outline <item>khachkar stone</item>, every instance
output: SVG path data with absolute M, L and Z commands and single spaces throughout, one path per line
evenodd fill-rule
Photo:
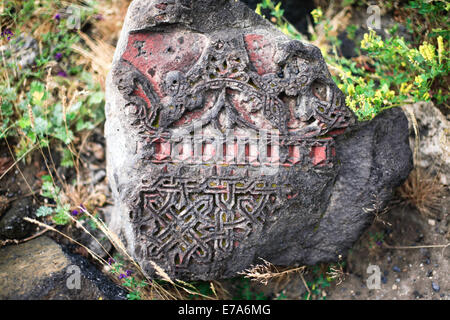
M 411 155 L 407 140 L 407 120 L 400 111 L 387 112 L 366 125 L 356 127 L 353 114 L 346 108 L 343 95 L 332 80 L 319 49 L 309 44 L 291 40 L 245 6 L 234 0 L 152 0 L 135 0 L 130 6 L 116 51 L 107 87 L 107 117 L 105 132 L 107 141 L 108 177 L 114 196 L 115 204 L 109 227 L 123 238 L 129 251 L 149 275 L 154 273 L 152 261 L 173 277 L 188 279 L 214 279 L 232 276 L 262 258 L 279 265 L 312 264 L 322 261 L 332 261 L 343 255 L 372 220 L 375 212 L 374 207 L 382 208 L 396 185 L 407 176 L 411 167 Z

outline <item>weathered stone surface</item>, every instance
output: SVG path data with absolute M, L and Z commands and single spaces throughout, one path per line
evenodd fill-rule
M 417 149 L 417 162 L 415 165 L 439 177 L 440 182 L 444 185 L 450 185 L 450 124 L 448 119 L 430 102 L 420 102 L 413 104 L 403 106 L 408 112 L 411 136 L 410 141 L 411 148 L 415 148 L 416 143 L 414 137 L 415 137 L 414 122 L 417 124 L 417 128 L 419 135 Z M 415 116 L 413 120 L 411 114 Z
M 44 236 L 18 245 L 12 245 L 0 248 L 0 300 L 10 299 L 17 300 L 71 300 L 126 299 L 126 292 L 114 284 L 92 265 L 81 257 L 64 253 L 60 246 L 49 238 Z M 80 274 L 80 284 L 79 289 L 70 286 L 76 283 L 69 278 L 75 274 L 75 268 L 79 268 Z
M 11 40 L 11 45 L 0 46 L 0 51 L 3 55 L 6 51 L 10 52 L 11 57 L 8 61 L 8 63 L 13 63 L 17 65 L 18 70 L 21 70 L 25 68 L 29 67 L 35 63 L 35 60 L 39 54 L 39 47 L 38 43 L 36 39 L 29 35 L 20 35 L 15 39 Z
M 105 134 L 107 142 L 107 172 L 115 200 L 109 227 L 122 236 L 130 252 L 148 274 L 154 273 L 151 260 L 164 268 L 171 276 L 188 279 L 213 279 L 233 276 L 262 257 L 276 264 L 312 263 L 334 260 L 347 250 L 373 218 L 371 211 L 375 200 L 381 207 L 385 204 L 393 188 L 405 178 L 411 169 L 411 154 L 407 141 L 407 121 L 401 111 L 390 111 L 349 134 L 349 126 L 355 123 L 353 114 L 345 107 L 343 95 L 332 80 L 319 49 L 311 45 L 289 39 L 237 0 L 154 1 L 133 1 L 128 12 L 108 79 Z

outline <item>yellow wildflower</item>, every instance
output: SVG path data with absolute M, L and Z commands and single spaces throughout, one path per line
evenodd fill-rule
M 323 15 L 323 12 L 321 8 L 319 8 L 321 7 L 317 8 L 311 11 L 311 14 L 315 23 L 318 23 L 321 19 Z
M 355 92 L 355 88 L 353 84 L 351 84 L 350 86 L 349 84 L 347 91 L 348 91 L 348 95 L 353 95 Z
M 381 101 L 383 96 L 381 90 L 376 90 L 374 100 L 376 99 Z
M 419 51 L 422 56 L 425 60 L 430 62 L 433 61 L 433 60 L 435 56 L 435 50 L 434 46 L 425 41 L 419 48 Z
M 443 37 L 441 36 L 439 36 L 437 40 L 438 40 L 438 51 L 439 63 L 442 63 L 442 57 L 445 49 L 443 41 Z
M 349 108 L 354 110 L 356 107 L 356 101 L 354 100 L 349 96 L 347 96 L 345 100 L 346 104 Z
M 408 94 L 408 93 L 412 88 L 413 84 L 402 83 L 400 87 L 400 93 L 402 94 L 406 94 L 404 95 Z

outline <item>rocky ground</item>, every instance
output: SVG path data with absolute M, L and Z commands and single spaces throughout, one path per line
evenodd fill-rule
M 449 269 L 450 247 L 441 247 L 449 244 L 449 230 L 450 216 L 444 210 L 437 219 L 428 219 L 420 214 L 416 209 L 403 205 L 392 209 L 384 215 L 383 220 L 375 223 L 354 246 L 347 260 L 348 264 L 347 273 L 342 283 L 333 285 L 327 294 L 327 298 L 340 300 L 345 299 L 371 300 L 422 299 L 426 300 L 435 299 L 450 300 L 450 286 Z M 381 272 L 381 283 L 379 289 L 368 289 L 367 284 L 367 278 L 372 275 L 366 272 L 369 265 L 375 265 L 379 267 Z M 404 249 L 391 248 L 398 246 L 405 246 L 410 248 Z M 381 235 L 381 240 L 374 240 L 375 235 Z

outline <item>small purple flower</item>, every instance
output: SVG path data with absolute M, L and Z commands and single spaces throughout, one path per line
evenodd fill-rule
M 115 263 L 115 260 L 113 258 L 109 258 L 108 260 L 108 264 L 110 265 Z
M 121 273 L 119 276 L 119 279 L 123 279 L 127 277 L 127 275 Z
M 99 21 L 103 20 L 103 16 L 101 14 L 97 14 L 97 16 L 96 14 L 94 18 Z
M 78 210 L 75 210 L 71 211 L 72 216 L 77 216 L 79 214 Z
M 58 76 L 63 77 L 67 77 L 67 73 L 64 71 L 59 71 L 57 74 Z
M 53 18 L 54 19 L 59 21 L 61 17 L 59 13 L 57 14 L 55 14 Z
M 9 29 L 5 29 L 7 30 L 2 31 L 1 35 L 2 37 L 6 37 L 8 41 L 10 40 L 13 35 L 14 37 L 14 33 Z
M 380 246 L 382 245 L 382 241 L 376 241 L 376 243 L 379 247 Z
M 128 277 L 131 276 L 132 272 L 131 270 L 126 270 L 126 274 Z
M 61 60 L 62 56 L 62 53 L 59 52 L 54 55 L 56 56 L 54 56 L 56 61 L 57 61 Z

